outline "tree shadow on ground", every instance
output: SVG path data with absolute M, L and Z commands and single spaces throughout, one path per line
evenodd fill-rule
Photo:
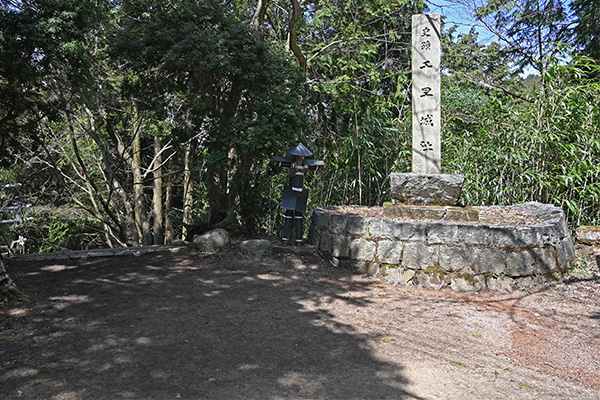
M 349 271 L 319 268 L 319 259 L 287 255 L 262 259 L 240 254 L 236 248 L 211 255 L 201 255 L 190 250 L 177 254 L 154 254 L 137 257 L 122 257 L 64 262 L 18 263 L 9 266 L 10 272 L 32 302 L 1 305 L 0 340 L 0 398 L 172 398 L 235 398 L 258 399 L 299 398 L 370 398 L 419 399 L 405 389 L 408 384 L 400 365 L 376 359 L 370 349 L 371 336 L 357 331 L 352 325 L 341 323 L 321 305 L 328 302 L 342 302 L 344 307 L 360 309 L 369 305 L 369 300 L 346 297 L 348 291 L 365 289 L 351 283 Z

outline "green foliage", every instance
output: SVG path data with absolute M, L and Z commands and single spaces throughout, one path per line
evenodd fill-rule
M 148 12 L 148 2 L 127 2 L 123 8 L 123 22 L 115 32 L 113 53 L 116 58 L 126 63 L 128 69 L 123 88 L 125 94 L 134 98 L 140 108 L 151 112 L 153 117 L 158 119 L 167 118 L 172 124 L 174 133 L 179 132 L 178 141 L 196 137 L 199 144 L 198 151 L 206 155 L 206 182 L 219 182 L 205 185 L 210 208 L 208 216 L 213 223 L 224 217 L 229 208 L 235 205 L 245 224 L 256 225 L 257 206 L 266 200 L 260 198 L 265 192 L 256 190 L 265 171 L 265 161 L 275 152 L 296 139 L 306 120 L 299 106 L 299 92 L 303 78 L 290 61 L 248 26 L 242 23 L 217 1 L 195 1 L 187 0 L 176 3 L 152 2 L 152 12 Z M 253 192 L 259 199 L 248 194 Z
M 141 223 L 154 218 L 149 206 L 154 190 L 154 138 L 161 139 L 163 186 L 172 185 L 171 223 L 177 233 L 181 228 L 185 149 L 190 142 L 195 157 L 192 219 L 218 222 L 231 211 L 250 232 L 278 232 L 281 224 L 279 203 L 288 175 L 270 165 L 270 158 L 301 140 L 327 165 L 307 178 L 310 207 L 338 204 L 379 205 L 388 199 L 389 172 L 411 170 L 410 15 L 424 11 L 424 3 L 401 0 L 306 2 L 297 28 L 298 44 L 308 59 L 308 72 L 302 75 L 283 44 L 289 31 L 290 1 L 271 0 L 261 32 L 249 27 L 257 3 L 248 0 L 108 1 L 35 0 L 0 4 L 0 133 L 12 137 L 10 157 L 4 157 L 6 183 L 20 182 L 33 203 L 70 204 L 87 211 L 79 217 L 53 216 L 48 223 L 27 225 L 28 237 L 40 237 L 38 247 L 45 251 L 53 247 L 86 248 L 100 242 L 123 245 L 133 242 Z M 459 34 L 451 27 L 443 39 L 442 152 L 444 171 L 468 175 L 463 198 L 467 204 L 509 204 L 532 200 L 560 204 L 568 214 L 571 225 L 597 224 L 600 205 L 598 67 L 592 60 L 564 52 L 572 43 L 593 57 L 596 40 L 593 0 L 576 0 L 573 4 L 577 22 L 571 43 L 559 43 L 570 38 L 564 4 L 527 0 L 506 3 L 493 0 L 476 11 L 498 35 L 499 43 L 480 44 L 476 33 Z M 523 80 L 517 73 L 525 65 L 540 73 Z
M 447 141 L 443 152 L 450 171 L 464 173 L 467 177 L 463 198 L 467 204 L 512 204 L 527 201 L 537 201 L 557 204 L 563 207 L 573 227 L 583 224 L 598 225 L 600 212 L 600 167 L 597 161 L 600 157 L 600 110 L 597 106 L 597 99 L 600 94 L 600 85 L 585 78 L 588 71 L 598 66 L 576 59 L 571 65 L 555 64 L 549 68 L 545 78 L 548 90 L 545 96 L 539 96 L 540 88 L 534 88 L 530 95 L 534 102 L 514 102 L 504 101 L 498 96 L 487 96 L 481 91 L 472 95 L 477 101 L 456 101 L 452 94 L 458 89 L 445 91 L 444 102 L 451 105 L 450 115 L 471 114 L 471 120 L 449 116 L 445 129 Z
M 544 74 L 553 57 L 561 51 L 560 44 L 565 42 L 569 35 L 569 17 L 568 8 L 565 2 L 559 1 L 529 0 L 514 0 L 507 2 L 495 0 L 490 0 L 475 10 L 475 16 L 487 26 L 506 47 L 502 49 L 514 57 L 515 62 L 514 66 L 521 72 L 527 69 L 534 68 L 540 74 Z
M 87 0 L 35 0 L 24 2 L 0 2 L 0 25 L 2 29 L 0 35 L 0 134 L 10 139 L 13 148 L 20 144 L 19 135 L 31 135 L 40 117 L 56 118 L 59 110 L 65 106 L 66 99 L 61 96 L 49 96 L 45 89 L 51 86 L 60 86 L 63 91 L 68 87 L 82 87 L 90 80 L 93 55 L 85 50 L 86 43 L 93 39 L 92 31 L 102 20 L 106 14 L 106 2 Z
M 575 0 L 571 3 L 571 7 L 576 18 L 576 23 L 572 30 L 574 44 L 581 48 L 584 54 L 596 60 L 596 62 L 600 62 L 600 14 L 598 11 L 600 7 L 600 3 L 596 0 Z
M 308 91 L 305 102 L 311 116 L 307 138 L 320 151 L 316 154 L 326 162 L 326 168 L 317 174 L 312 182 L 315 204 L 380 204 L 387 197 L 387 180 L 390 172 L 410 164 L 409 98 L 407 92 L 410 80 L 408 73 L 409 57 L 408 47 L 411 15 L 423 9 L 421 5 L 405 2 L 352 0 L 344 2 L 333 1 L 324 3 L 315 8 L 312 17 L 302 28 L 309 61 Z
M 15 233 L 22 235 L 28 239 L 26 243 L 26 248 L 29 253 L 42 252 L 51 252 L 64 249 L 75 250 L 83 250 L 106 247 L 102 225 L 98 222 L 93 220 L 89 215 L 82 214 L 68 210 L 60 210 L 54 211 L 47 210 L 30 212 L 28 216 L 33 217 L 32 221 L 20 225 L 16 225 L 12 228 Z

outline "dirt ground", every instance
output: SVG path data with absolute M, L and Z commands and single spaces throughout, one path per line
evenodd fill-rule
M 509 293 L 460 293 L 396 286 L 330 266 L 316 255 L 282 254 L 258 257 L 242 253 L 234 242 L 229 248 L 206 256 L 190 248 L 180 252 L 54 262 L 10 262 L 6 269 L 30 300 L 0 305 L 0 399 L 491 399 L 600 399 L 600 276 L 590 267 L 569 282 Z

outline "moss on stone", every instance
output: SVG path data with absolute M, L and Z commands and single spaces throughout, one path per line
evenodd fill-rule
M 460 272 L 453 275 L 457 278 L 463 279 L 468 282 L 472 284 L 476 284 L 475 275 L 466 273 L 460 273 Z

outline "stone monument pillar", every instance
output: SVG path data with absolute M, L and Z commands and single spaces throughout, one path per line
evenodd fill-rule
M 392 173 L 390 177 L 391 193 L 394 205 L 441 206 L 457 206 L 464 181 L 463 175 L 441 173 L 441 47 L 441 14 L 425 14 L 412 16 L 412 173 Z M 387 209 L 389 215 L 402 213 L 406 210 Z
M 440 72 L 441 49 L 440 14 L 412 15 L 412 153 L 412 172 L 422 174 L 441 174 L 441 143 L 440 139 L 441 127 L 441 116 L 440 105 L 441 101 Z

